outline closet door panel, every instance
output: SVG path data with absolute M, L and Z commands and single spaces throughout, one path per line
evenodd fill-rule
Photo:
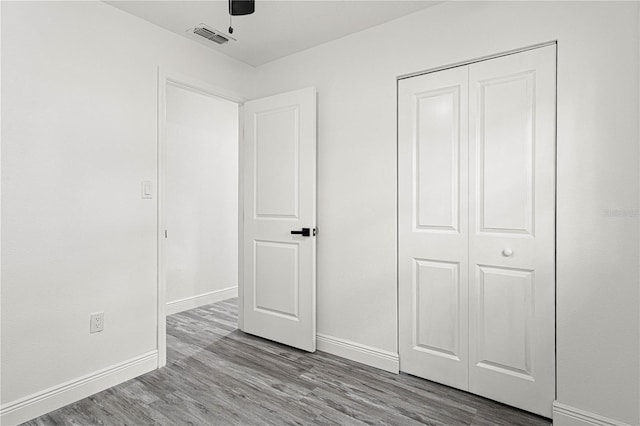
M 400 326 L 399 335 L 400 369 L 405 372 L 462 389 L 468 389 L 468 253 L 467 162 L 468 114 L 467 67 L 462 67 L 400 81 L 399 88 L 399 282 Z
M 555 395 L 555 53 L 555 45 L 469 65 L 470 100 L 469 187 L 470 225 L 469 341 L 470 347 L 469 388 L 471 392 L 549 417 Z

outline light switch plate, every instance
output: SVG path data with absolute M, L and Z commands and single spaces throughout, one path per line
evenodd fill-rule
M 141 198 L 144 199 L 152 199 L 153 197 L 153 186 L 151 181 L 142 181 L 141 192 Z

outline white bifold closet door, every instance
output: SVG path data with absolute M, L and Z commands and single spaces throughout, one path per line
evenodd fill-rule
M 541 48 L 406 79 L 399 82 L 399 329 L 400 367 L 402 371 L 474 393 L 549 417 L 555 393 L 555 45 Z

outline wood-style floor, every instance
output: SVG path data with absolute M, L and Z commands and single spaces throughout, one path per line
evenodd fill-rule
M 168 361 L 167 366 L 94 395 L 26 423 L 30 425 L 266 425 L 296 424 L 349 425 L 374 424 L 401 425 L 550 425 L 549 420 L 479 397 L 406 374 L 395 375 L 321 352 L 310 354 L 242 333 L 236 329 L 237 314 L 236 303 L 233 299 L 173 315 L 167 318 Z

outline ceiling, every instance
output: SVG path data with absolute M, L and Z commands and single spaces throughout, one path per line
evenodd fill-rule
M 217 45 L 187 31 L 202 22 L 228 36 L 229 20 L 227 0 L 187 1 L 146 0 L 142 1 L 105 1 L 111 5 L 175 33 L 204 44 L 213 49 L 251 65 L 256 66 L 345 36 L 443 2 L 424 0 L 256 0 L 255 13 L 251 15 L 233 17 L 233 40 L 223 45 Z

